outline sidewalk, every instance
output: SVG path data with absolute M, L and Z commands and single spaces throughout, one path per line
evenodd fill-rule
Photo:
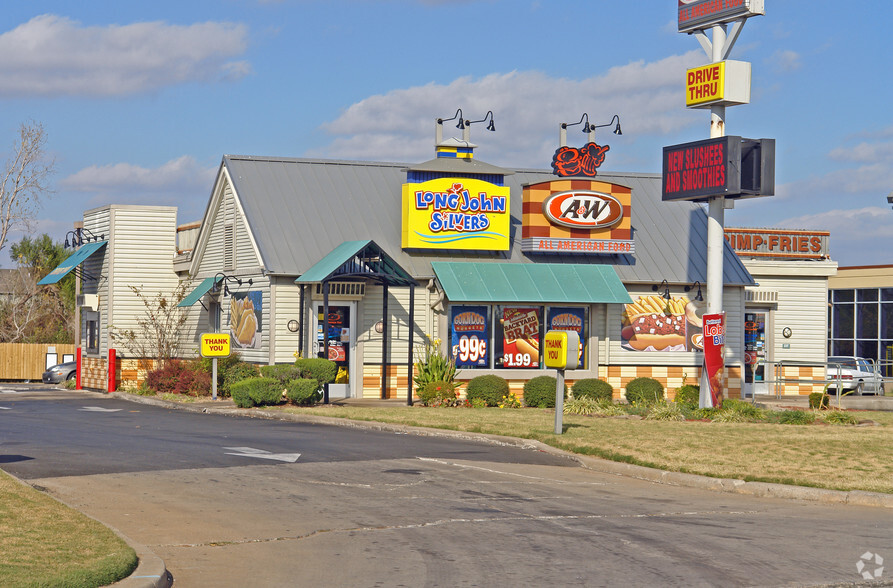
M 839 399 L 839 406 L 844 409 L 861 410 L 893 411 L 893 396 L 867 396 L 844 396 Z M 762 407 L 775 409 L 792 407 L 803 409 L 808 408 L 808 395 L 786 395 L 782 396 L 768 395 L 756 395 L 754 402 Z M 838 407 L 838 396 L 830 395 L 830 406 L 834 408 Z

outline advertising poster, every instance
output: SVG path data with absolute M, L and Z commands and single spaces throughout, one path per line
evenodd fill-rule
M 489 367 L 488 330 L 488 306 L 452 306 L 451 311 L 451 346 L 452 356 L 457 367 Z
M 586 343 L 585 320 L 586 313 L 584 308 L 568 307 L 570 308 L 554 307 L 549 308 L 548 326 L 548 330 L 566 330 L 578 332 L 579 340 L 579 348 L 578 365 L 581 369 L 586 367 L 584 360 Z
M 328 339 L 328 359 L 335 362 L 342 367 L 347 367 L 349 342 L 350 342 L 350 307 L 344 306 L 328 306 L 328 333 L 326 337 L 322 336 L 325 323 L 321 307 L 318 314 L 317 340 L 319 347 L 318 355 L 322 357 L 325 352 L 325 344 Z
M 621 344 L 624 349 L 632 351 L 697 351 L 703 349 L 702 338 L 702 317 L 705 304 L 701 301 L 691 301 L 685 296 L 672 297 L 668 300 L 657 294 L 640 296 L 631 304 L 625 305 L 622 315 Z
M 516 308 L 503 308 L 501 320 L 503 331 L 503 344 L 502 367 L 507 368 L 538 368 L 540 356 L 540 308 Z
M 713 407 L 717 408 L 721 407 L 723 399 L 723 386 L 724 360 L 725 312 L 713 314 L 707 314 L 703 316 L 704 367 L 707 378 Z
M 250 291 L 241 293 L 233 293 L 230 298 L 229 313 L 229 326 L 232 337 L 232 343 L 235 348 L 242 349 L 259 349 L 261 345 L 262 323 L 262 291 Z

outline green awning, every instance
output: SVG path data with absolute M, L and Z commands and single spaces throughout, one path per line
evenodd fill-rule
M 200 299 L 218 282 L 224 277 L 220 276 L 216 276 L 214 277 L 206 278 L 188 295 L 176 306 L 181 307 L 188 307 L 193 305 Z
M 85 244 L 61 263 L 57 267 L 38 282 L 38 285 L 46 285 L 56 283 L 75 268 L 82 263 L 94 253 L 107 244 L 107 241 L 99 241 Z
M 631 299 L 612 266 L 593 264 L 504 263 L 448 262 L 432 262 L 432 267 L 448 298 L 452 302 L 541 303 L 545 304 L 582 303 L 632 303 Z
M 336 278 L 353 278 L 370 279 L 396 286 L 407 286 L 416 284 L 416 280 L 372 240 L 346 241 L 334 249 L 295 280 L 297 284 L 319 283 Z

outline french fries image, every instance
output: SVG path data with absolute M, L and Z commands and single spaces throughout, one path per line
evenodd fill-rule
M 257 319 L 252 301 L 247 297 L 241 299 L 231 298 L 230 305 L 230 327 L 233 334 L 242 346 L 250 345 L 254 338 L 257 331 Z

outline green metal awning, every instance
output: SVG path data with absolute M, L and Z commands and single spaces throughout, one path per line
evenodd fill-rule
M 397 286 L 416 285 L 417 281 L 372 240 L 345 241 L 334 249 L 295 280 L 297 284 L 319 283 L 336 278 L 358 278 L 371 279 Z
M 94 253 L 107 244 L 107 241 L 100 241 L 85 244 L 74 253 L 57 266 L 57 267 L 38 282 L 38 285 L 45 285 L 57 283 L 60 280 Z
M 181 307 L 188 307 L 193 305 L 199 300 L 218 282 L 224 277 L 220 276 L 216 276 L 214 277 L 206 278 L 188 295 L 176 306 Z
M 574 303 L 632 303 L 631 299 L 612 266 L 591 264 L 506 263 L 449 262 L 432 262 L 432 267 L 450 302 L 545 303 L 551 304 Z

